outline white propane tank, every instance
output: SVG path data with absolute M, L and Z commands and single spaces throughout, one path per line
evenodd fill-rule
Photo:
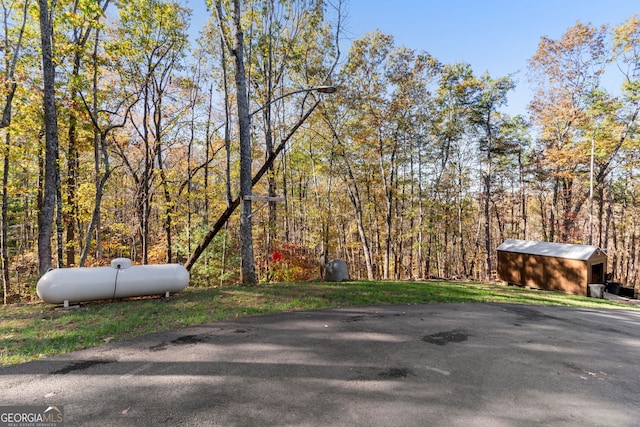
M 71 302 L 79 302 L 106 299 L 165 294 L 180 292 L 189 284 L 189 273 L 181 264 L 164 264 L 131 266 L 131 260 L 124 258 L 117 258 L 112 261 L 110 267 L 89 267 L 53 269 L 42 276 L 37 284 L 37 294 L 45 303 L 59 304 L 63 303 L 67 305 Z

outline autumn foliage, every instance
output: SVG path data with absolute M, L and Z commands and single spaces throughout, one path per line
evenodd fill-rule
M 246 84 L 250 141 L 253 194 L 276 197 L 282 201 L 254 202 L 251 210 L 257 282 L 318 280 L 320 255 L 345 260 L 354 279 L 421 279 L 433 277 L 491 280 L 496 260 L 495 248 L 506 238 L 593 244 L 606 249 L 615 279 L 632 286 L 640 282 L 640 212 L 638 116 L 640 108 L 640 25 L 637 17 L 605 26 L 577 23 L 557 39 L 543 37 L 530 58 L 527 76 L 492 76 L 465 63 L 444 63 L 429 53 L 398 45 L 392 35 L 375 31 L 351 42 L 348 52 L 344 51 L 343 17 L 347 7 L 342 1 L 209 1 L 210 20 L 198 37 L 189 28 L 190 9 L 164 0 L 62 1 L 53 4 L 18 1 L 4 5 L 3 50 L 4 66 L 0 75 L 2 181 L 1 252 L 5 303 L 30 299 L 42 268 L 106 265 L 114 257 L 129 257 L 136 263 L 188 262 L 194 286 L 222 286 L 240 281 L 240 163 L 239 118 L 228 10 L 237 5 L 244 37 Z M 44 111 L 43 53 L 39 7 L 53 7 L 45 34 L 53 41 L 55 115 Z M 508 115 L 505 108 L 516 86 L 529 84 L 535 89 L 526 115 Z M 326 85 L 337 86 L 337 92 L 329 96 L 304 89 Z M 48 120 L 56 120 L 56 146 Z

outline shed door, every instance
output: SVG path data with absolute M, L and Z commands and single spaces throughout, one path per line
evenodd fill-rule
M 592 264 L 591 267 L 591 283 L 601 284 L 605 284 L 604 275 L 604 265 L 603 263 L 599 263 L 597 264 Z

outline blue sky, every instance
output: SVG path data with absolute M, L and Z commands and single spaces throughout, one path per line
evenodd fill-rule
M 375 0 L 349 0 L 346 28 L 350 38 L 357 38 L 376 29 L 394 36 L 396 43 L 419 51 L 426 51 L 443 63 L 468 62 L 479 76 L 488 70 L 492 77 L 501 77 L 511 73 L 517 73 L 518 89 L 511 95 L 507 111 L 511 114 L 526 114 L 526 106 L 531 96 L 526 75 L 527 60 L 535 54 L 541 36 L 559 38 L 578 21 L 595 25 L 609 24 L 616 27 L 634 14 L 640 14 L 640 2 L 633 0 L 398 0 L 391 1 Z
M 512 93 L 507 110 L 510 114 L 524 114 L 531 94 L 525 73 L 528 59 L 534 55 L 541 36 L 558 38 L 578 21 L 595 25 L 608 24 L 614 26 L 623 22 L 634 14 L 640 14 L 640 2 L 634 0 L 372 0 L 347 0 L 346 36 L 352 40 L 377 29 L 394 36 L 397 45 L 428 52 L 443 63 L 468 62 L 479 76 L 487 70 L 492 77 L 501 77 L 511 73 L 517 73 L 518 88 Z M 195 12 L 192 23 L 195 27 L 202 24 L 205 13 L 204 0 L 184 0 Z

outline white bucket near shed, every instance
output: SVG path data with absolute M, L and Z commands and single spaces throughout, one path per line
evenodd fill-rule
M 602 299 L 604 296 L 604 291 L 605 285 L 601 284 L 588 284 L 589 294 L 590 297 L 594 298 L 598 298 Z
M 70 302 L 79 302 L 140 296 L 159 295 L 180 292 L 188 285 L 190 278 L 189 273 L 181 264 L 165 264 L 132 266 L 131 260 L 127 258 L 117 258 L 112 261 L 110 267 L 96 267 L 62 268 L 50 270 L 39 279 L 36 290 L 39 297 L 46 303 L 61 304 L 68 308 Z

